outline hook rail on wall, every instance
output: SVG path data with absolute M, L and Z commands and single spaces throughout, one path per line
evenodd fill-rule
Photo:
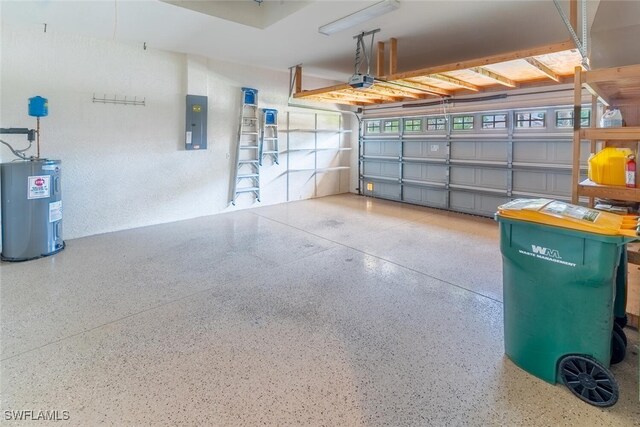
M 96 97 L 94 92 L 92 99 L 92 103 L 102 103 L 127 105 L 142 106 L 146 106 L 146 97 L 139 101 L 136 96 L 132 99 L 125 96 L 124 98 L 119 98 L 115 94 L 112 99 L 110 96 L 109 98 L 105 95 L 101 98 Z

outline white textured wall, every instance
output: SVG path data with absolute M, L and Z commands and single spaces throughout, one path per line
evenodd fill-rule
M 151 49 L 143 50 L 141 45 L 42 31 L 42 27 L 20 28 L 4 25 L 2 29 L 1 102 L 0 126 L 5 127 L 35 127 L 35 119 L 27 116 L 27 99 L 38 94 L 49 99 L 49 116 L 42 119 L 42 156 L 63 160 L 64 237 L 70 238 L 218 213 L 228 209 L 229 185 L 232 174 L 231 154 L 235 143 L 240 101 L 240 87 L 248 86 L 260 89 L 260 106 L 278 108 L 284 119 L 288 95 L 288 73 L 226 63 Z M 209 149 L 205 151 L 184 151 L 184 105 L 187 88 L 207 87 L 209 99 L 208 139 Z M 262 168 L 262 205 L 286 201 L 286 165 L 282 161 L 280 165 Z M 146 107 L 92 103 L 93 93 L 97 95 L 146 98 Z M 347 176 L 345 184 L 339 179 L 332 192 L 347 192 L 350 187 Z M 0 158 L 3 162 L 14 160 L 9 151 L 2 146 Z M 11 136 L 2 138 L 21 146 L 27 138 Z M 238 208 L 257 205 L 245 198 L 238 202 Z M 309 85 L 319 87 L 331 82 L 309 81 Z M 192 64 L 206 65 L 206 76 Z M 312 197 L 314 192 L 306 192 L 302 197 Z M 280 149 L 285 149 L 283 137 Z

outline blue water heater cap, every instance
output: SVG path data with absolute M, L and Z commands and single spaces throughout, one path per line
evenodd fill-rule
M 40 96 L 36 96 L 29 99 L 29 103 L 28 112 L 29 116 L 36 117 L 44 117 L 48 115 L 48 100 Z

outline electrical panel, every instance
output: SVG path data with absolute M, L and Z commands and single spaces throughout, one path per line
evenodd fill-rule
M 208 101 L 207 96 L 190 95 L 186 95 L 186 109 L 185 150 L 201 150 L 207 148 L 207 123 Z

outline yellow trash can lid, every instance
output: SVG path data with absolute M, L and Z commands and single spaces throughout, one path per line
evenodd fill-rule
M 633 237 L 637 236 L 636 231 L 638 216 L 614 214 L 550 199 L 541 198 L 539 199 L 516 199 L 498 207 L 497 215 L 501 217 L 543 224 L 599 234 L 610 235 L 619 235 Z

